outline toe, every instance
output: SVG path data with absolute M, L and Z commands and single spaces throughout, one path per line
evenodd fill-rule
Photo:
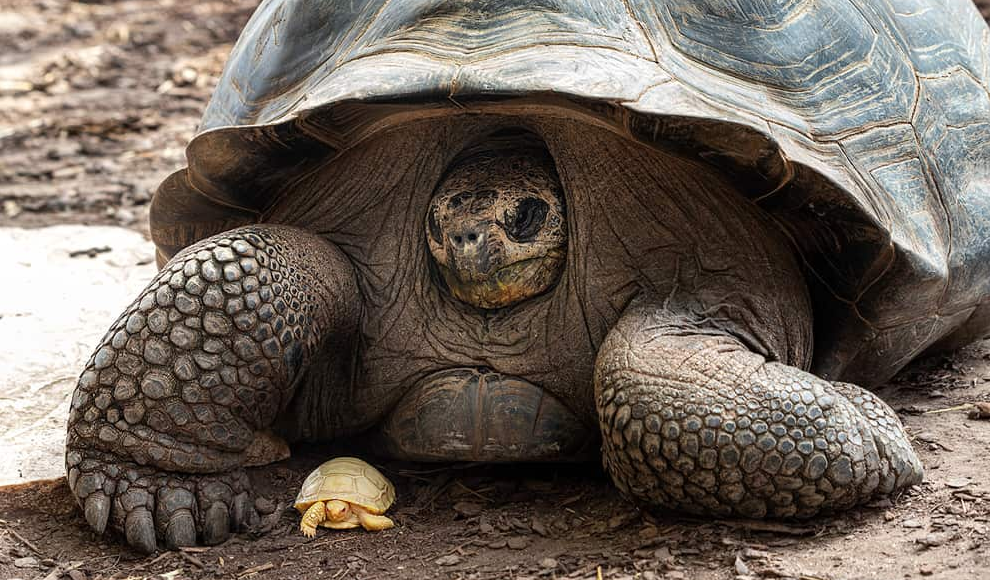
M 97 491 L 92 493 L 85 499 L 84 510 L 85 518 L 87 522 L 98 534 L 102 534 L 105 530 L 109 519 L 111 500 L 103 491 Z
M 149 554 L 153 553 L 157 550 L 154 521 L 151 514 L 146 507 L 139 507 L 128 513 L 124 528 L 127 543 L 142 553 Z
M 196 532 L 194 519 L 191 512 L 184 510 L 174 513 L 167 526 L 164 537 L 166 546 L 170 549 L 177 549 L 183 547 L 194 546 L 196 543 Z
M 253 504 L 248 493 L 242 492 L 234 498 L 232 513 L 233 527 L 234 531 L 241 531 L 247 526 L 252 518 Z
M 230 519 L 228 507 L 220 502 L 216 502 L 207 510 L 204 516 L 203 527 L 203 540 L 205 544 L 210 545 L 220 544 L 228 539 L 230 534 Z
M 169 549 L 196 545 L 196 529 L 193 514 L 197 508 L 194 494 L 186 489 L 163 487 L 158 492 L 156 517 L 159 531 Z

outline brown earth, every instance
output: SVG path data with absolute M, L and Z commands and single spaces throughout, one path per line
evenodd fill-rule
M 928 472 L 926 482 L 897 499 L 810 522 L 703 521 L 667 514 L 640 514 L 616 494 L 597 465 L 503 467 L 376 462 L 399 488 L 394 529 L 376 535 L 362 532 L 321 533 L 311 541 L 297 533 L 298 516 L 289 506 L 303 477 L 325 458 L 353 447 L 297 448 L 293 460 L 252 471 L 263 517 L 258 527 L 219 546 L 143 557 L 122 546 L 118 537 L 98 537 L 88 529 L 62 480 L 0 490 L 0 579 L 246 578 L 596 578 L 685 578 L 700 579 L 757 578 L 845 579 L 850 578 L 990 578 L 990 421 L 969 417 L 973 403 L 990 400 L 990 340 L 951 355 L 933 357 L 913 365 L 880 391 L 902 417 Z M 0 13 L 0 226 L 30 227 L 60 223 L 116 223 L 146 232 L 147 205 L 156 183 L 178 166 L 227 53 L 255 4 L 253 0 L 184 2 L 151 0 L 69 2 L 65 0 L 3 0 Z

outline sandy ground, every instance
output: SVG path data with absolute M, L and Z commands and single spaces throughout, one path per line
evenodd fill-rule
M 106 330 L 105 326 L 122 311 L 155 273 L 154 246 L 134 230 L 111 226 L 59 225 L 33 229 L 0 228 L 0 271 L 5 272 L 6 296 L 0 303 L 0 367 L 0 445 L 5 459 L 0 464 L 0 486 L 59 476 L 65 473 L 61 458 L 64 452 L 65 426 L 71 393 L 79 373 Z
M 86 526 L 61 478 L 0 489 L 0 579 L 246 578 L 592 578 L 693 579 L 801 578 L 805 579 L 990 578 L 990 421 L 967 419 L 969 403 L 990 400 L 990 340 L 961 351 L 916 362 L 881 390 L 905 423 L 928 472 L 926 482 L 896 499 L 811 522 L 700 521 L 669 514 L 643 515 L 618 497 L 597 465 L 503 467 L 407 464 L 373 459 L 399 488 L 394 529 L 374 536 L 363 532 L 323 533 L 309 541 L 297 533 L 298 515 L 288 506 L 307 472 L 334 453 L 354 450 L 349 444 L 295 450 L 291 460 L 252 471 L 262 523 L 220 546 L 142 556 L 122 546 L 119 537 L 96 537 Z M 147 205 L 156 183 L 178 166 L 226 55 L 255 4 L 248 0 L 188 2 L 142 0 L 69 2 L 64 0 L 4 0 L 0 5 L 0 209 L 5 273 L 19 266 L 27 277 L 0 311 L 0 443 L 7 473 L 26 450 L 40 454 L 23 464 L 38 470 L 7 476 L 57 474 L 58 437 L 64 404 L 80 364 L 114 317 L 112 312 L 150 273 L 145 242 Z M 120 294 L 87 301 L 88 285 L 110 282 Z M 51 229 L 57 224 L 73 224 L 69 230 Z

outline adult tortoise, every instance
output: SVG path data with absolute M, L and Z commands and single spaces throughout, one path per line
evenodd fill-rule
M 918 354 L 984 336 L 990 325 L 990 32 L 969 0 L 833 0 L 387 1 L 270 0 L 261 4 L 232 53 L 182 170 L 165 179 L 153 201 L 150 221 L 163 270 L 111 328 L 79 379 L 69 418 L 66 459 L 70 486 L 94 530 L 119 529 L 140 550 L 219 542 L 249 518 L 250 490 L 243 466 L 257 458 L 258 440 L 324 440 L 368 430 L 395 456 L 418 460 L 539 461 L 582 457 L 600 440 L 603 462 L 619 490 L 643 506 L 719 515 L 804 517 L 869 501 L 920 481 L 923 471 L 894 413 L 861 386 L 884 382 Z

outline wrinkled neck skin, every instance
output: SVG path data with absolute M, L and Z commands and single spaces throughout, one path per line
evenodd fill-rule
M 377 424 L 416 381 L 438 370 L 463 367 L 486 367 L 525 379 L 548 390 L 591 425 L 597 424 L 592 385 L 594 360 L 604 338 L 633 299 L 642 298 L 688 310 L 709 328 L 731 333 L 760 355 L 806 369 L 812 355 L 811 308 L 802 274 L 790 246 L 769 219 L 713 167 L 642 145 L 612 130 L 573 118 L 494 115 L 450 116 L 413 122 L 372 137 L 290 186 L 295 203 L 282 203 L 269 221 L 294 224 L 320 233 L 347 253 L 356 271 L 365 305 L 354 372 L 344 387 L 322 390 L 320 405 L 303 402 L 297 407 L 304 423 L 344 425 L 338 429 L 346 433 Z M 482 222 L 484 236 L 503 235 L 476 217 L 502 215 L 517 199 L 518 182 L 504 166 L 470 167 L 462 163 L 481 135 L 524 129 L 540 139 L 561 188 L 548 187 L 550 172 L 529 168 L 533 184 L 526 194 L 547 201 L 559 194 L 559 212 L 561 225 L 546 230 L 546 243 L 536 252 L 549 276 L 528 275 L 530 290 L 501 301 L 498 292 L 452 292 L 451 286 L 479 280 L 509 263 L 486 258 L 460 263 L 447 243 L 459 234 L 465 244 L 470 230 Z M 465 193 L 477 211 L 450 216 L 450 201 Z M 491 211 L 484 206 L 501 198 L 503 210 Z M 472 179 L 481 176 L 484 188 L 472 188 Z M 497 175 L 507 174 L 506 187 L 499 186 Z

